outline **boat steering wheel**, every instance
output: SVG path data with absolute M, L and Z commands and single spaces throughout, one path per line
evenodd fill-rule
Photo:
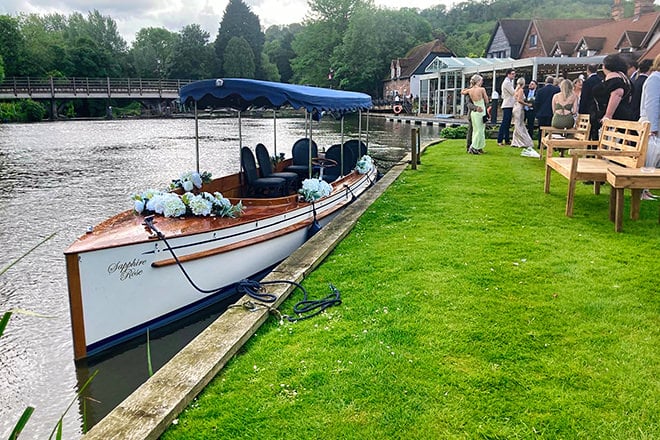
M 331 159 L 319 157 L 314 157 L 316 158 L 312 158 L 312 165 L 319 168 L 320 169 L 319 174 L 319 178 L 322 179 L 324 170 L 326 168 L 337 166 L 337 161 Z

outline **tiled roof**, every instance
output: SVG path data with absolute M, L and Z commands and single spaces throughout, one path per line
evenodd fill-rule
M 585 27 L 575 28 L 560 40 L 567 41 L 578 41 L 582 36 L 600 37 L 605 39 L 602 48 L 600 52 L 605 54 L 618 52 L 617 46 L 622 35 L 626 32 L 642 32 L 646 35 L 656 22 L 660 13 L 655 12 L 644 14 L 636 18 L 632 17 L 623 19 L 617 21 L 609 20 L 605 23 L 586 28 Z
M 615 46 L 618 49 L 622 47 L 641 47 L 643 41 L 648 32 L 644 31 L 625 31 L 621 36 Z
M 575 36 L 568 30 L 577 29 L 585 29 L 613 21 L 609 19 L 536 19 L 534 23 L 539 35 L 540 42 L 544 50 L 545 56 L 549 56 L 551 50 L 557 41 L 579 41 L 584 34 Z
M 553 56 L 555 52 L 557 47 L 558 47 L 561 54 L 571 56 L 574 51 L 577 44 L 576 42 L 557 41 L 559 42 L 556 42 L 551 51 L 548 55 Z
M 420 45 L 413 48 L 407 53 L 405 58 L 399 59 L 401 70 L 400 78 L 409 78 L 426 58 L 432 53 L 441 56 L 454 56 L 455 54 L 444 45 L 441 41 L 437 39 Z
M 503 19 L 498 22 L 507 38 L 512 51 L 511 57 L 517 58 L 520 53 L 520 48 L 523 43 L 523 41 L 531 20 L 527 19 Z M 488 46 L 489 48 L 492 41 Z M 494 32 L 492 37 L 494 36 Z
M 584 36 L 578 44 L 580 44 L 580 46 L 583 41 L 587 46 L 589 50 L 603 51 L 602 50 L 605 43 L 606 39 L 605 37 L 600 37 Z

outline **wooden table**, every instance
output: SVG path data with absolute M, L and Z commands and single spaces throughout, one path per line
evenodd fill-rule
M 607 181 L 611 186 L 609 210 L 610 220 L 615 222 L 615 231 L 618 232 L 622 231 L 623 212 L 624 200 L 624 190 L 627 188 L 631 190 L 631 202 L 630 215 L 633 220 L 639 219 L 640 197 L 643 189 L 660 189 L 660 169 L 655 168 L 650 171 L 642 171 L 643 168 L 610 167 L 607 172 Z

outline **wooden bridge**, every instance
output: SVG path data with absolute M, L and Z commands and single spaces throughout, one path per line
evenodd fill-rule
M 179 99 L 179 89 L 194 80 L 175 80 L 132 78 L 60 78 L 50 77 L 44 78 L 22 77 L 7 78 L 0 85 L 0 100 L 27 99 L 161 99 Z

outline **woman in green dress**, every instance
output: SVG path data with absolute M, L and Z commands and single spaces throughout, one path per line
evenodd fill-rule
M 578 100 L 573 90 L 573 84 L 570 80 L 564 79 L 560 84 L 560 92 L 554 95 L 552 99 L 553 116 L 551 125 L 555 128 L 564 129 L 573 128 L 575 124 Z
M 486 108 L 488 104 L 488 96 L 485 89 L 482 85 L 484 79 L 479 75 L 473 75 L 470 81 L 470 87 L 467 92 L 476 108 L 471 114 L 471 121 L 473 129 L 471 146 L 468 150 L 468 154 L 483 154 L 485 145 L 485 126 L 484 117 L 486 114 Z

